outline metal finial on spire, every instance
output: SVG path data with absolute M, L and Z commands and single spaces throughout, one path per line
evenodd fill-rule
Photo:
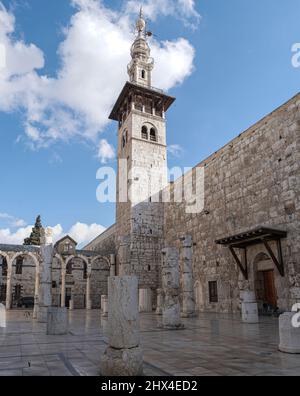
M 143 7 L 140 8 L 140 13 L 139 18 L 136 23 L 136 28 L 139 34 L 140 35 L 144 33 L 145 35 L 146 23 L 143 16 Z

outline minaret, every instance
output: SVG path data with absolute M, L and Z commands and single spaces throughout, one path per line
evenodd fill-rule
M 165 113 L 176 99 L 167 95 L 163 91 L 152 87 L 152 73 L 154 66 L 147 40 L 146 23 L 141 9 L 139 17 L 136 23 L 136 37 L 131 49 L 131 62 L 128 66 L 129 81 L 125 85 L 110 115 L 110 119 L 118 122 L 118 158 L 119 162 L 117 186 L 117 219 L 116 244 L 119 251 L 117 258 L 117 270 L 118 274 L 126 272 L 137 275 L 139 279 L 140 289 L 152 289 L 154 295 L 159 286 L 159 281 L 161 250 L 163 246 L 163 204 L 158 201 L 158 193 L 167 186 L 167 150 Z M 127 199 L 126 188 L 131 196 Z
M 151 88 L 152 82 L 152 71 L 154 67 L 154 60 L 150 56 L 150 49 L 146 39 L 147 35 L 146 28 L 146 23 L 143 17 L 143 12 L 141 7 L 140 16 L 136 23 L 136 27 L 137 35 L 136 39 L 131 49 L 131 54 L 132 60 L 128 67 L 128 71 L 130 82 L 142 85 L 146 87 Z

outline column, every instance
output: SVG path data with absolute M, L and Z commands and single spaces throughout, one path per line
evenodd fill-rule
M 139 312 L 150 313 L 153 311 L 152 292 L 152 290 L 150 289 L 140 289 L 139 292 Z
M 180 280 L 179 279 L 179 254 L 177 248 L 168 248 L 163 250 L 162 271 L 162 283 L 164 292 L 163 321 L 162 327 L 168 329 L 176 330 L 184 327 L 181 322 L 179 295 Z
M 295 305 L 295 312 L 287 312 L 283 314 L 279 317 L 279 331 L 280 339 L 279 350 L 284 353 L 293 354 L 300 354 L 300 311 L 296 310 L 300 308 L 300 306 Z
M 40 267 L 39 261 L 36 268 L 35 279 L 35 287 L 34 304 L 33 319 L 37 319 L 38 311 L 38 303 L 39 285 L 39 272 L 40 270 L 39 265 Z
M 11 259 L 12 258 L 10 258 L 7 263 L 7 280 L 6 287 L 7 285 L 6 294 L 6 309 L 9 310 L 11 309 L 12 303 L 12 280 L 13 276 L 12 272 L 13 268 L 13 263 Z
M 139 311 L 138 310 L 138 279 L 135 277 L 126 276 L 124 277 L 111 277 L 109 280 L 109 314 L 108 323 L 109 345 L 102 358 L 101 365 L 101 376 L 141 376 L 143 373 L 143 355 L 140 346 Z
M 241 293 L 242 309 L 242 321 L 245 323 L 251 324 L 255 324 L 259 323 L 258 309 L 258 305 L 256 299 L 255 292 L 249 291 L 242 291 Z
M 42 229 L 41 243 L 40 252 L 41 256 L 40 275 L 39 300 L 38 317 L 38 321 L 42 323 L 47 323 L 47 313 L 48 309 L 52 304 L 52 263 L 53 255 L 52 234 L 52 230 L 48 228 L 46 229 Z
M 157 303 L 156 314 L 158 315 L 162 315 L 163 309 L 164 298 L 163 293 L 163 289 L 158 289 L 157 292 Z
M 193 256 L 193 245 L 191 236 L 187 235 L 182 238 L 181 239 L 183 245 L 182 250 L 182 317 L 187 318 L 195 316 L 195 304 L 194 289 L 193 268 L 193 264 L 192 260 Z
M 108 304 L 108 296 L 106 295 L 102 295 L 101 298 L 101 304 L 102 316 L 103 318 L 107 318 L 108 316 L 109 309 Z
M 86 290 L 86 308 L 87 310 L 91 310 L 92 309 L 91 292 L 91 273 L 88 269 L 87 279 Z
M 65 298 L 66 294 L 66 268 L 63 267 L 61 273 L 61 308 L 65 308 L 66 304 Z

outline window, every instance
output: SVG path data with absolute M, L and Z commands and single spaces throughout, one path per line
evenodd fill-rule
M 68 275 L 72 275 L 73 268 L 72 261 L 69 261 L 66 267 L 66 274 Z
M 210 282 L 209 283 L 209 295 L 210 303 L 218 303 L 218 288 L 217 281 L 212 281 Z
M 2 277 L 7 277 L 7 273 L 8 269 L 7 262 L 6 258 L 4 257 L 2 261 Z
M 142 129 L 142 139 L 147 140 L 148 140 L 148 130 L 146 126 L 143 126 Z
M 22 286 L 20 285 L 16 285 L 14 289 L 14 301 L 16 301 L 20 300 L 20 299 L 22 296 Z
M 153 128 L 151 128 L 150 133 L 150 139 L 152 142 L 156 142 L 157 141 L 157 137 L 156 130 Z
M 127 130 L 123 132 L 122 141 L 122 147 L 123 149 L 126 145 L 128 141 L 128 132 Z
M 67 253 L 71 250 L 71 246 L 69 242 L 68 242 L 64 244 L 64 252 Z
M 87 265 L 88 264 L 84 263 L 83 278 L 83 279 L 87 279 Z
M 23 257 L 18 257 L 16 260 L 16 275 L 22 275 L 23 269 L 23 259 L 24 261 Z
M 7 286 L 5 285 L 1 285 L 0 292 L 0 302 L 5 302 L 6 300 L 6 292 Z
M 141 74 L 142 79 L 145 79 L 146 77 L 146 73 L 144 69 L 143 71 L 142 69 Z

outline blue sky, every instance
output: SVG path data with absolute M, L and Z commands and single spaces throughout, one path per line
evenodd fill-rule
M 177 0 L 161 0 L 167 7 L 163 10 L 148 7 L 150 28 L 155 34 L 154 47 L 159 48 L 160 43 L 169 40 L 178 43 L 173 56 L 185 58 L 183 70 L 177 70 L 174 62 L 165 61 L 158 65 L 159 70 L 169 69 L 172 79 L 166 83 L 162 71 L 157 79 L 178 99 L 168 115 L 168 144 L 182 147 L 179 155 L 169 155 L 169 166 L 193 166 L 300 91 L 300 68 L 292 67 L 292 45 L 300 41 L 300 0 L 196 0 L 193 9 L 184 12 L 178 8 L 170 9 Z M 78 222 L 86 225 L 97 224 L 108 228 L 115 220 L 114 204 L 99 204 L 96 199 L 96 172 L 102 164 L 98 154 L 98 143 L 105 138 L 111 146 L 116 147 L 116 124 L 103 122 L 108 115 L 109 103 L 97 103 L 97 98 L 91 105 L 93 111 L 88 110 L 91 82 L 85 77 L 86 85 L 82 98 L 84 106 L 80 103 L 81 97 L 74 98 L 72 83 L 78 81 L 64 76 L 68 83 L 61 84 L 60 90 L 70 89 L 70 95 L 59 105 L 59 95 L 46 93 L 47 88 L 43 87 L 42 94 L 32 94 L 37 101 L 48 102 L 42 110 L 44 119 L 37 126 L 33 119 L 31 106 L 24 102 L 24 92 L 18 93 L 20 97 L 5 106 L 7 92 L 0 92 L 0 170 L 1 184 L 0 207 L 0 230 L 12 235 L 19 230 L 20 225 L 32 224 L 37 214 L 41 214 L 45 225 L 60 226 L 66 232 Z M 78 0 L 76 9 L 69 0 L 1 0 L 7 12 L 15 17 L 14 31 L 7 35 L 11 44 L 21 41 L 28 46 L 32 43 L 36 46 L 29 58 L 37 77 L 45 76 L 49 79 L 58 79 L 64 62 L 69 64 L 63 70 L 67 72 L 75 67 L 82 67 L 82 75 L 91 74 L 84 64 L 78 66 L 77 54 L 81 55 L 80 41 L 75 33 L 81 32 L 87 19 L 70 20 L 81 11 Z M 116 54 L 105 56 L 107 49 L 99 55 L 99 74 L 102 63 L 118 73 L 117 84 L 115 75 L 107 75 L 102 95 L 112 95 L 107 84 L 111 84 L 115 98 L 126 78 L 127 54 L 133 35 L 127 35 L 119 62 Z M 137 5 L 135 1 L 107 0 L 101 6 L 85 10 L 85 18 L 101 23 L 102 14 L 112 10 L 134 20 L 133 9 Z M 63 124 L 61 134 L 54 139 L 45 126 L 45 120 L 67 108 L 73 120 L 80 120 L 73 129 L 65 132 Z M 103 23 L 103 30 L 97 40 L 107 40 L 111 26 Z M 42 128 L 38 139 L 30 133 L 32 125 Z M 67 42 L 63 57 L 57 52 L 62 42 Z M 59 130 L 64 118 L 55 118 L 55 130 Z M 183 37 L 186 43 L 182 52 L 179 41 Z M 115 167 L 115 160 L 107 158 L 107 164 Z M 101 80 L 97 84 L 98 93 L 102 91 Z M 190 59 L 192 46 L 195 50 L 194 58 Z M 155 51 L 164 57 L 165 49 Z M 97 81 L 97 64 L 93 70 Z M 93 42 L 88 42 L 92 46 L 86 51 L 93 50 Z M 84 4 L 93 0 L 79 0 Z M 87 230 L 87 238 L 94 234 Z M 121 44 L 120 37 L 114 45 Z

